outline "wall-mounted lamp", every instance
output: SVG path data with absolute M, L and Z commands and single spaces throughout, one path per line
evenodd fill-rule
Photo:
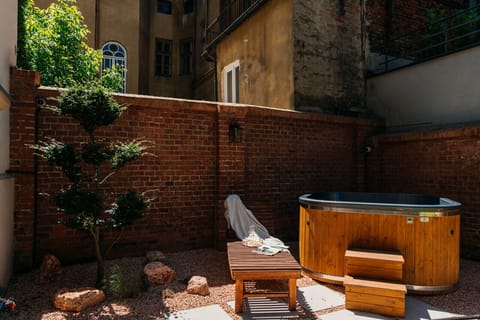
M 239 124 L 235 122 L 229 125 L 229 132 L 228 130 L 229 137 L 229 141 L 232 142 L 241 142 L 242 140 L 242 130 Z

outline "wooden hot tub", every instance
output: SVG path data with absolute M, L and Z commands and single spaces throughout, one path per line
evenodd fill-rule
M 344 274 L 344 257 L 346 249 L 355 248 L 398 251 L 404 256 L 403 281 L 411 293 L 432 294 L 445 293 L 456 289 L 459 278 L 460 212 L 460 203 L 448 199 L 425 195 L 373 193 L 338 192 L 307 194 L 300 197 L 300 228 L 299 236 L 300 264 L 307 275 L 319 281 L 342 284 Z

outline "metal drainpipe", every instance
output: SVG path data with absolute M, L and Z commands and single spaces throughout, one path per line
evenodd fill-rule
M 99 0 L 95 0 L 95 14 L 94 25 L 95 29 L 94 34 L 94 43 L 95 49 L 99 49 L 100 43 L 100 7 Z
M 210 54 L 206 49 L 201 55 L 205 59 L 210 62 L 213 62 L 214 64 L 214 88 L 214 101 L 218 101 L 218 91 L 217 86 L 218 82 L 217 71 L 217 61 L 215 57 Z
M 196 64 L 197 64 L 196 60 L 197 38 L 197 6 L 196 1 L 193 1 L 193 11 L 194 19 L 193 28 L 192 47 L 192 51 L 191 64 L 192 68 L 191 73 L 192 71 L 191 88 L 190 96 L 192 99 L 195 95 L 194 92 L 196 91 L 194 87 L 195 87 L 196 81 Z
M 32 266 L 34 266 L 36 262 L 37 250 L 37 240 L 38 218 L 38 155 L 34 152 L 34 214 L 33 221 L 32 244 Z M 45 103 L 45 98 L 41 97 L 35 97 L 35 121 L 34 144 L 38 146 L 39 138 L 39 116 L 41 108 Z

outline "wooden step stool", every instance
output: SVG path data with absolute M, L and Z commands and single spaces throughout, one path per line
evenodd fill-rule
M 388 251 L 378 251 L 363 249 L 348 249 L 345 254 L 345 267 L 344 274 L 347 275 L 358 278 L 368 278 L 378 280 L 385 280 L 402 281 L 403 277 L 403 272 L 404 258 L 400 253 Z
M 357 279 L 350 276 L 345 276 L 344 284 L 345 290 L 345 304 L 346 309 L 368 312 L 403 318 L 405 314 L 405 302 L 406 286 L 402 284 L 360 279 Z
M 344 282 L 345 292 L 346 309 L 362 311 L 398 317 L 404 317 L 405 311 L 405 295 L 407 291 L 405 285 L 399 283 L 403 278 L 403 272 L 404 258 L 400 253 L 388 251 L 382 251 L 363 249 L 348 249 L 345 254 L 345 278 Z

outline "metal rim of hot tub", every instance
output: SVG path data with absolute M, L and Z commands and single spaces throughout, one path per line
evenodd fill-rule
M 332 200 L 319 199 L 313 198 L 319 195 L 328 194 L 357 194 L 358 196 L 365 195 L 392 195 L 387 193 L 346 192 L 325 193 L 306 194 L 299 197 L 300 206 L 310 209 L 318 209 L 335 212 L 342 212 L 349 208 L 348 212 L 382 214 L 402 214 L 404 215 L 436 217 L 454 215 L 460 215 L 459 210 L 462 204 L 447 198 L 436 197 L 438 200 L 438 204 L 418 204 L 413 203 L 407 204 L 399 203 L 377 202 L 363 202 Z M 398 194 L 398 195 L 414 197 L 414 196 L 423 197 L 427 195 L 414 194 Z M 430 198 L 435 196 L 426 196 Z
M 358 247 L 358 242 L 343 230 L 336 230 L 343 228 L 327 222 L 326 230 L 321 231 L 321 226 L 315 226 L 316 230 L 322 232 L 333 235 L 338 234 L 339 240 L 328 239 L 324 236 L 308 234 L 309 239 L 305 239 L 307 232 L 307 223 L 315 223 L 303 215 L 309 214 L 315 220 L 320 213 L 324 222 L 331 215 L 347 223 L 348 219 L 353 219 L 353 223 L 361 223 L 358 217 L 367 217 L 371 221 L 378 220 L 382 222 L 374 222 L 376 229 L 381 224 L 392 224 L 397 227 L 400 233 L 403 227 L 406 235 L 398 236 L 397 240 L 384 247 L 377 243 L 373 245 L 364 247 L 399 250 L 405 255 L 406 263 L 404 274 L 404 279 L 409 292 L 423 294 L 437 294 L 454 291 L 458 287 L 459 266 L 460 203 L 449 199 L 436 197 L 439 203 L 435 204 L 435 196 L 429 196 L 430 204 L 411 203 L 407 204 L 394 203 L 342 201 L 318 199 L 318 194 L 305 194 L 299 198 L 300 206 L 300 263 L 305 273 L 315 279 L 321 281 L 339 284 L 343 282 L 343 262 L 341 258 L 348 247 Z M 414 240 L 406 240 L 410 237 L 415 237 L 421 234 L 432 237 L 433 231 L 441 233 L 439 242 L 429 238 L 416 244 Z M 314 253 L 316 257 L 308 257 L 312 254 L 306 250 L 326 252 L 327 257 L 323 260 L 336 260 L 328 262 L 329 266 L 319 266 L 311 261 L 319 261 L 318 265 L 323 263 L 320 252 Z M 387 233 L 378 232 L 375 236 L 379 243 L 386 242 L 387 237 L 395 238 L 395 235 L 391 235 Z M 327 242 L 323 246 L 331 245 L 338 252 L 334 252 L 330 249 L 318 248 L 322 242 Z M 433 222 L 432 230 L 421 230 L 427 225 L 419 222 Z M 386 226 L 392 232 L 396 232 L 396 227 Z M 356 228 L 347 226 L 342 227 L 350 231 Z M 419 225 L 418 230 L 414 231 L 410 224 L 414 226 Z M 360 196 L 366 193 L 348 193 Z M 415 255 L 420 256 L 415 264 Z M 444 277 L 439 274 L 443 272 L 447 273 Z M 313 245 L 313 249 L 305 248 Z M 321 241 L 312 241 L 313 238 Z M 445 248 L 440 244 L 445 243 Z M 406 196 L 418 196 L 408 194 Z M 316 217 L 310 214 L 316 213 Z

